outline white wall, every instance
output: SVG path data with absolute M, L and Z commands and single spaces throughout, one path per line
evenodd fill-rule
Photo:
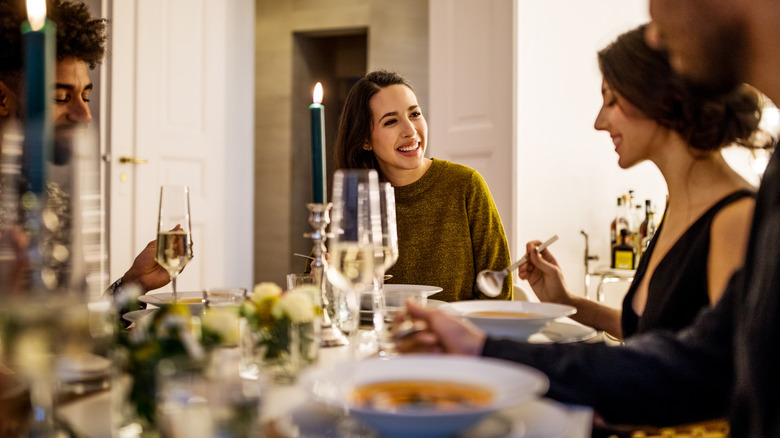
M 666 194 L 666 186 L 660 174 L 652 164 L 644 163 L 629 170 L 621 170 L 617 165 L 617 156 L 608 134 L 594 130 L 593 123 L 601 104 L 601 78 L 595 54 L 618 35 L 648 20 L 647 2 L 643 0 L 548 0 L 542 2 L 519 0 L 518 7 L 517 158 L 517 247 L 522 251 L 527 241 L 535 239 L 544 240 L 556 233 L 561 239 L 551 247 L 572 290 L 578 293 L 584 293 L 584 239 L 579 230 L 589 233 L 591 253 L 597 254 L 601 260 L 591 264 L 591 268 L 609 264 L 609 226 L 614 214 L 616 197 L 631 188 L 640 202 L 649 197 L 662 210 Z

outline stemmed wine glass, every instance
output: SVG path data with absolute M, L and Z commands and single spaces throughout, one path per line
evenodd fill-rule
M 396 313 L 403 311 L 403 304 L 399 307 L 397 298 L 392 300 L 395 304 L 392 306 L 388 305 L 388 301 L 384 286 L 385 274 L 396 262 L 399 256 L 394 189 L 390 183 L 384 181 L 380 186 L 380 205 L 382 244 L 382 251 L 375 265 L 374 294 L 374 325 L 378 335 L 379 349 L 379 355 L 388 355 L 394 352 L 394 343 L 389 330 L 392 325 L 392 321 Z M 381 316 L 382 322 L 377 321 Z
M 331 235 L 328 247 L 329 257 L 327 265 L 328 280 L 337 288 L 357 298 L 357 302 L 363 301 L 358 298 L 364 293 L 375 291 L 376 264 L 383 262 L 383 253 L 378 174 L 375 170 L 363 169 L 343 169 L 335 171 L 333 186 L 333 205 L 331 215 Z M 373 319 L 377 322 L 375 314 Z
M 380 208 L 382 232 L 382 236 L 383 258 L 380 264 L 381 270 L 378 274 L 383 281 L 384 275 L 396 262 L 399 256 L 394 193 L 392 185 L 388 182 L 383 182 L 379 184 L 380 196 Z
M 170 275 L 174 302 L 177 302 L 176 278 L 193 256 L 190 214 L 189 191 L 188 186 L 162 185 L 160 194 L 159 215 L 157 234 L 157 247 L 155 259 Z

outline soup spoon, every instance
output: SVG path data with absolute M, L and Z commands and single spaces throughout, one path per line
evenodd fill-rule
M 527 262 L 528 259 L 526 254 L 518 261 L 501 271 L 482 270 L 477 277 L 477 284 L 480 290 L 488 297 L 495 297 L 499 295 L 505 279 L 511 272 Z M 540 252 L 547 248 L 551 244 L 558 240 L 558 236 L 554 235 L 546 241 L 537 247 L 537 251 Z

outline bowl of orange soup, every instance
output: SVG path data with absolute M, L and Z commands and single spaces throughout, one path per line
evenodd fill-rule
M 187 305 L 192 315 L 201 315 L 203 308 L 203 291 L 184 291 L 182 292 L 177 292 L 177 300 L 179 303 Z M 163 308 L 173 303 L 173 292 L 152 291 L 138 297 L 138 300 L 143 303 L 154 306 Z
M 549 303 L 518 301 L 486 300 L 474 300 L 449 303 L 440 307 L 440 309 L 465 318 L 469 320 L 489 335 L 524 340 L 541 330 L 555 319 L 568 316 L 576 313 L 576 308 L 568 305 Z
M 340 412 L 348 411 L 350 415 L 383 436 L 443 437 L 461 433 L 475 426 L 485 417 L 498 410 L 516 406 L 536 399 L 547 390 L 549 384 L 546 376 L 537 370 L 523 365 L 487 358 L 433 355 L 403 355 L 386 358 L 374 358 L 307 370 L 299 377 L 299 384 L 310 392 L 314 399 Z

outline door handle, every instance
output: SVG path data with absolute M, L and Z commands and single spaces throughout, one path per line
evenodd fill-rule
M 131 157 L 123 156 L 122 155 L 119 159 L 119 163 L 124 164 L 147 164 L 149 159 Z

